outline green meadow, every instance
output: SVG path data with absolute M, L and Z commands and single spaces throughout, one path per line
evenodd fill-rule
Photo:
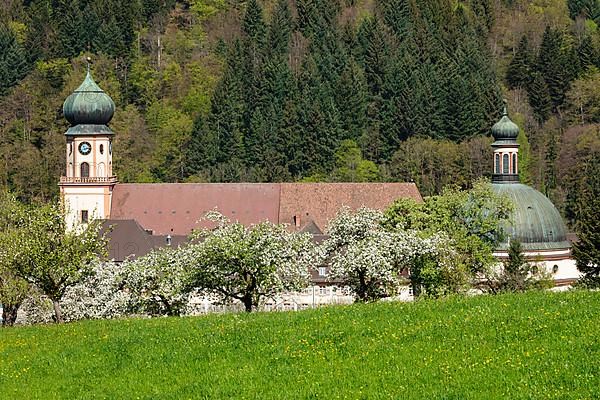
M 386 303 L 332 307 L 296 312 L 212 315 L 199 317 L 95 321 L 0 330 L 0 399 L 381 399 L 600 399 L 600 292 L 573 291 L 564 293 L 536 293 L 420 301 L 415 303 Z

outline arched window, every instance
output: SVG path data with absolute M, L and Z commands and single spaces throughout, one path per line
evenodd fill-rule
M 80 170 L 81 174 L 80 174 L 82 178 L 86 178 L 89 177 L 89 164 L 85 162 L 82 162 L 80 166 Z
M 501 169 L 500 164 L 500 156 L 497 152 L 495 155 L 495 172 L 496 174 L 500 174 Z
M 100 144 L 99 146 L 99 150 L 100 154 L 103 154 L 104 150 L 104 148 L 103 144 Z
M 512 174 L 517 174 L 517 156 L 515 152 L 512 156 Z
M 502 168 L 503 174 L 508 174 L 509 172 L 509 156 L 508 154 L 504 154 L 503 157 L 503 164 Z

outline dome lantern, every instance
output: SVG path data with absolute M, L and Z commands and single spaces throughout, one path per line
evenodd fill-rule
M 507 101 L 504 99 L 504 106 L 502 118 L 493 126 L 491 130 L 495 140 L 492 146 L 494 150 L 493 159 L 494 168 L 492 178 L 492 182 L 497 183 L 519 183 L 518 166 L 518 150 L 519 146 L 517 139 L 519 132 L 519 127 L 508 118 L 507 107 Z

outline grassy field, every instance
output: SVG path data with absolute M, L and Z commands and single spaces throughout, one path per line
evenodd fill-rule
M 92 321 L 55 326 L 26 327 L 0 330 L 0 399 L 150 399 L 398 399 L 409 398 L 432 399 L 543 399 L 547 398 L 600 399 L 600 292 L 569 292 L 560 294 L 540 293 L 424 301 L 413 304 L 388 303 L 325 308 L 300 312 L 216 315 L 192 318 L 165 318 L 148 320 Z

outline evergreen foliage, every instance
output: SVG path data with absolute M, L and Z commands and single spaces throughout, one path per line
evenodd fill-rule
M 533 61 L 528 39 L 526 35 L 523 35 L 516 50 L 516 52 L 508 67 L 506 79 L 511 88 L 524 88 L 528 86 L 531 81 L 532 63 Z
M 576 197 L 560 168 L 561 153 L 568 151 L 557 145 L 553 172 L 545 157 L 552 150 L 543 126 L 551 118 L 564 131 L 577 124 L 594 124 L 600 120 L 596 86 L 600 56 L 597 1 L 569 0 L 566 4 L 573 19 L 565 18 L 565 3 L 547 2 L 524 8 L 517 2 L 426 0 L 377 0 L 373 2 L 322 0 L 252 0 L 241 4 L 217 0 L 74 0 L 9 2 L 0 12 L 0 185 L 11 190 L 21 199 L 46 201 L 58 195 L 56 180 L 63 170 L 65 121 L 59 111 L 62 102 L 84 77 L 83 52 L 94 59 L 93 71 L 100 84 L 115 100 L 115 168 L 121 182 L 200 181 L 238 181 L 341 180 L 354 175 L 339 174 L 335 153 L 347 139 L 356 142 L 370 180 L 414 180 L 424 194 L 438 194 L 449 181 L 467 187 L 474 177 L 489 174 L 491 167 L 486 134 L 499 117 L 501 90 L 523 117 L 519 123 L 531 141 L 530 182 L 541 187 L 552 173 L 556 178 L 555 200 Z M 527 26 L 526 35 L 515 37 L 514 26 Z M 507 90 L 501 85 L 497 73 L 505 77 Z
M 583 283 L 589 286 L 596 287 L 600 287 L 600 218 L 598 218 L 598 211 L 600 208 L 600 154 L 594 154 L 589 160 L 584 171 L 584 189 L 580 200 L 579 223 L 577 229 L 578 241 L 573 246 L 573 255 L 576 261 L 578 270 L 584 274 Z
M 24 49 L 18 42 L 13 32 L 4 23 L 0 22 L 0 95 L 4 95 L 8 89 L 15 85 L 18 81 L 22 79 L 28 71 L 27 61 Z

